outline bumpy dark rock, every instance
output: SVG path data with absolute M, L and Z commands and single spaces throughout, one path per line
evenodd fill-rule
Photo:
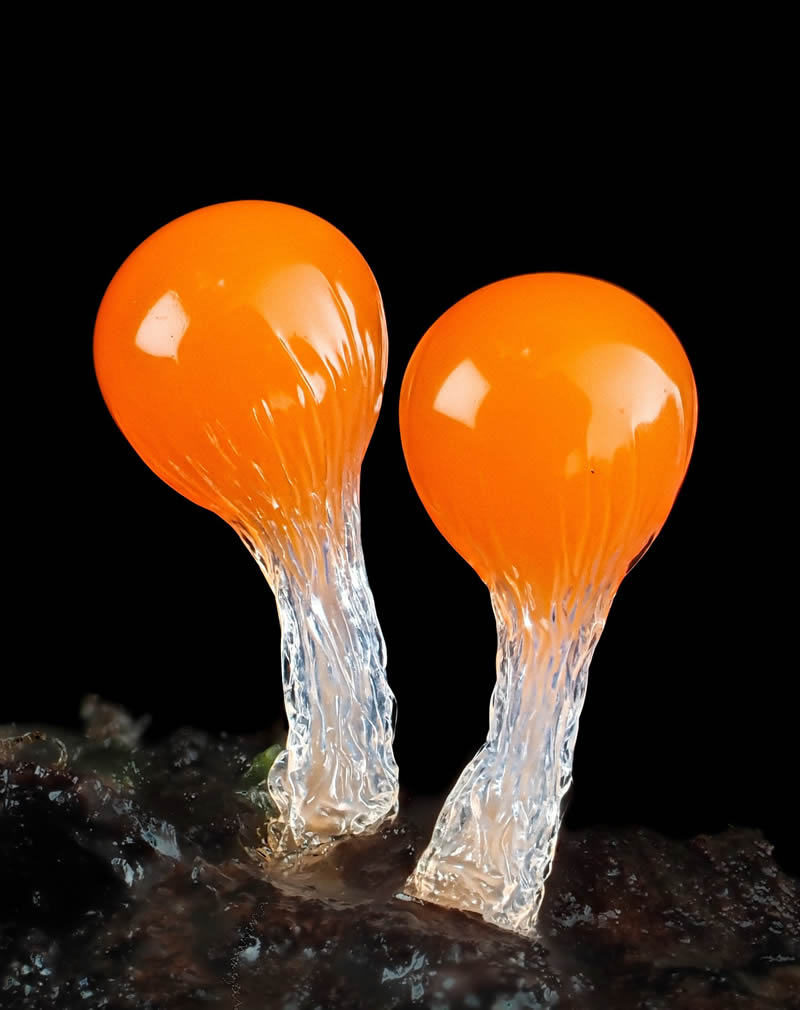
M 70 1010 L 78 1008 L 186 1010 L 215 1005 L 251 1010 L 378 1010 L 396 1008 L 523 1010 L 793 1010 L 800 1007 L 800 895 L 797 883 L 774 865 L 770 847 L 757 831 L 735 829 L 683 843 L 642 830 L 593 830 L 563 835 L 540 919 L 539 942 L 524 940 L 467 915 L 397 897 L 432 824 L 436 804 L 410 804 L 405 815 L 373 837 L 343 841 L 325 855 L 268 866 L 257 856 L 258 818 L 240 785 L 248 762 L 270 739 L 217 739 L 189 729 L 156 746 L 141 746 L 130 721 L 103 707 L 105 730 L 62 742 L 36 734 L 0 748 L 0 1006 L 12 1010 Z

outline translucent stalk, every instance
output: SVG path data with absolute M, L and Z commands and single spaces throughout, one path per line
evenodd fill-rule
M 531 593 L 506 583 L 491 590 L 498 631 L 497 681 L 492 698 L 488 739 L 464 770 L 441 810 L 431 841 L 404 888 L 411 895 L 443 905 L 476 912 L 496 926 L 532 936 L 554 856 L 564 797 L 571 784 L 574 747 L 586 689 L 589 664 L 604 623 L 610 601 L 583 608 L 583 621 L 579 618 L 577 605 L 568 603 L 544 617 L 535 607 Z
M 289 726 L 286 748 L 273 763 L 268 780 L 269 791 L 279 813 L 268 827 L 268 848 L 276 853 L 322 844 L 344 834 L 370 833 L 398 811 L 398 768 L 392 752 L 395 699 L 385 677 L 386 651 L 364 565 L 357 491 L 349 492 L 345 504 L 328 502 L 318 523 L 296 522 L 289 529 L 279 524 L 240 534 L 256 559 L 275 593 L 282 632 L 282 670 L 285 705 Z

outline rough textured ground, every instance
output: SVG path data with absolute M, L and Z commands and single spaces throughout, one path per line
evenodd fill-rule
M 327 857 L 271 868 L 249 854 L 259 820 L 242 789 L 242 775 L 253 756 L 271 742 L 270 738 L 221 739 L 188 729 L 155 746 L 138 745 L 141 728 L 118 710 L 92 700 L 84 707 L 88 733 L 80 737 L 44 729 L 45 739 L 22 726 L 0 732 L 0 820 L 0 1006 L 9 1010 L 235 1007 L 244 1010 L 381 1010 L 388 1007 L 595 1010 L 788 1010 L 800 1007 L 800 896 L 797 883 L 776 868 L 769 846 L 756 831 L 734 830 L 681 843 L 641 830 L 595 830 L 563 835 L 540 920 L 542 937 L 535 943 L 501 932 L 472 917 L 396 897 L 432 824 L 436 805 L 413 805 L 379 836 L 339 843 Z

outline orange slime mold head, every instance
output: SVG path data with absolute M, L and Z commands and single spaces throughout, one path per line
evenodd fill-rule
M 192 501 L 217 513 L 235 528 L 260 565 L 276 595 L 283 634 L 283 676 L 289 726 L 287 748 L 272 765 L 268 786 L 280 815 L 269 827 L 266 845 L 272 851 L 320 843 L 339 835 L 373 830 L 397 808 L 397 768 L 391 751 L 394 700 L 385 678 L 385 651 L 364 569 L 360 538 L 359 469 L 377 418 L 386 371 L 387 337 L 380 293 L 368 265 L 350 241 L 330 224 L 306 211 L 277 203 L 245 201 L 211 206 L 183 216 L 160 229 L 135 250 L 113 278 L 100 307 L 95 330 L 95 365 L 102 393 L 116 422 L 141 457 L 161 478 Z
M 531 584 L 538 604 L 546 609 L 572 587 L 618 585 L 632 561 L 639 556 L 664 524 L 686 471 L 696 428 L 696 393 L 691 368 L 682 347 L 664 320 L 638 298 L 611 284 L 583 276 L 545 273 L 516 277 L 487 286 L 458 302 L 431 326 L 413 354 L 403 385 L 400 413 L 404 453 L 418 493 L 443 535 L 490 586 L 502 577 Z
M 430 843 L 405 887 L 410 894 L 445 905 L 475 911 L 496 925 L 532 936 L 555 848 L 563 797 L 570 785 L 573 751 L 591 658 L 619 583 L 663 526 L 685 474 L 694 440 L 697 414 L 694 379 L 686 355 L 668 325 L 642 301 L 616 286 L 587 277 L 555 273 L 520 276 L 487 286 L 458 302 L 428 330 L 410 361 L 401 392 L 400 426 L 408 467 L 421 499 L 442 533 L 489 585 L 498 628 L 497 680 L 486 743 L 468 765 L 443 806 Z
M 381 298 L 370 268 L 349 240 L 325 221 L 303 210 L 276 203 L 244 201 L 211 206 L 180 217 L 155 233 L 134 251 L 112 280 L 100 307 L 95 332 L 95 363 L 101 389 L 114 419 L 144 461 L 165 481 L 188 498 L 230 520 L 250 524 L 280 512 L 307 519 L 317 516 L 320 496 L 357 475 L 378 414 L 386 369 L 387 341 Z

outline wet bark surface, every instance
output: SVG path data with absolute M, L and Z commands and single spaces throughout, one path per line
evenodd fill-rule
M 397 896 L 429 836 L 438 805 L 432 800 L 404 803 L 399 817 L 375 836 L 342 841 L 325 853 L 268 863 L 258 855 L 260 814 L 243 777 L 253 757 L 274 741 L 269 736 L 225 739 L 186 729 L 157 744 L 140 744 L 142 729 L 117 709 L 99 704 L 87 710 L 87 733 L 81 737 L 45 728 L 0 728 L 0 839 L 0 1006 L 13 1010 L 128 1008 L 178 1010 L 216 1005 L 244 1010 L 380 1010 L 384 1008 L 563 1008 L 567 1010 L 785 1010 L 800 1006 L 800 893 L 797 882 L 775 865 L 770 846 L 757 831 L 732 828 L 718 835 L 675 841 L 642 829 L 597 829 L 562 834 L 535 942 L 493 928 L 477 918 Z

